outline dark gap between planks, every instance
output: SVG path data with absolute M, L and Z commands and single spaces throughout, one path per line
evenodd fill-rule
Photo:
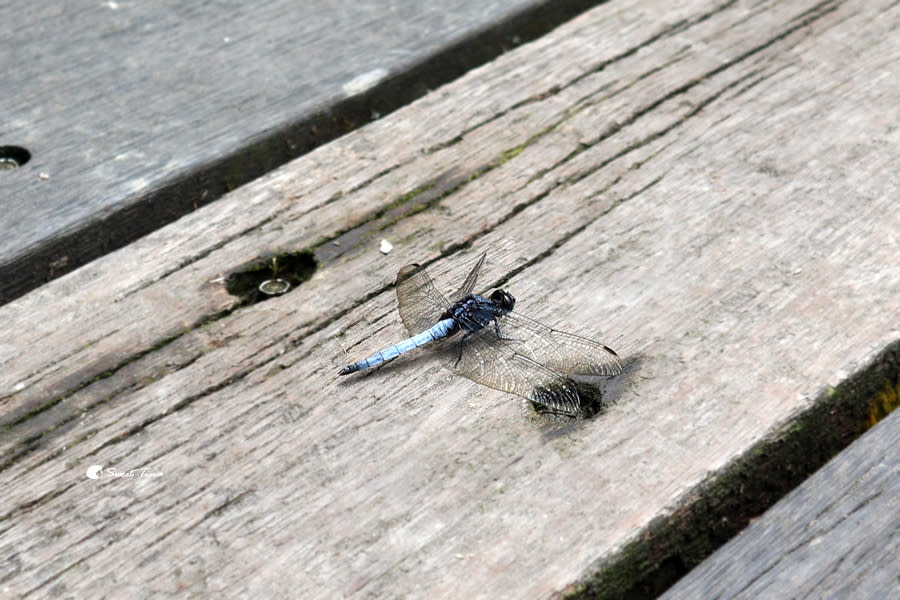
M 403 72 L 394 74 L 363 94 L 338 101 L 299 121 L 288 123 L 260 138 L 248 139 L 240 150 L 218 160 L 196 165 L 192 170 L 136 199 L 127 206 L 77 230 L 37 245 L 28 253 L 0 265 L 0 305 L 7 303 L 44 284 L 170 223 L 232 190 L 336 138 L 390 113 L 512 48 L 538 38 L 563 23 L 600 4 L 603 0 L 544 0 L 502 21 L 486 27 L 446 47 Z
M 879 354 L 872 362 L 836 387 L 826 389 L 810 408 L 776 433 L 754 445 L 745 455 L 689 493 L 684 503 L 671 516 L 658 518 L 634 541 L 617 554 L 620 558 L 596 567 L 595 574 L 564 594 L 566 599 L 608 600 L 656 598 L 767 510 L 900 405 L 900 342 L 894 342 Z

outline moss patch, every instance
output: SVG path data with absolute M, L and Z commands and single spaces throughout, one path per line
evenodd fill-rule
M 760 515 L 897 406 L 900 393 L 900 343 L 893 343 L 868 366 L 846 381 L 822 394 L 811 408 L 768 438 L 759 442 L 747 455 L 699 485 L 673 514 L 653 521 L 639 537 L 625 548 L 616 560 L 600 565 L 595 575 L 564 592 L 566 598 L 591 599 L 624 599 L 656 597 L 739 532 L 754 518 Z

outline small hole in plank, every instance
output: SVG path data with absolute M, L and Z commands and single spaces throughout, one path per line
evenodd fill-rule
M 31 153 L 24 148 L 17 146 L 0 146 L 0 170 L 13 170 L 27 163 L 31 157 Z
M 276 253 L 266 253 L 236 268 L 228 274 L 225 281 L 226 289 L 229 293 L 242 299 L 245 303 L 252 304 L 261 302 L 287 293 L 312 277 L 317 267 L 313 252 L 308 249 L 298 252 Z

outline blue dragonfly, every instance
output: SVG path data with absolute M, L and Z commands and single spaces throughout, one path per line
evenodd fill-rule
M 578 382 L 595 383 L 598 379 L 615 376 L 623 371 L 617 353 L 607 346 L 587 338 L 557 330 L 514 312 L 515 297 L 499 288 L 486 297 L 471 293 L 487 254 L 482 254 L 460 288 L 448 300 L 437 290 L 423 267 L 417 264 L 408 265 L 398 272 L 396 290 L 401 319 L 412 337 L 340 370 L 340 376 L 371 368 L 394 359 L 412 349 L 436 342 L 445 365 L 452 371 L 491 388 L 519 395 L 553 412 L 574 416 L 583 414 Z

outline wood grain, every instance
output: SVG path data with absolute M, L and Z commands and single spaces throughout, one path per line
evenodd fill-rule
M 387 117 L 328 145 L 123 248 L 0 308 L 0 387 L 2 391 L 0 589 L 9 595 L 145 597 L 224 594 L 308 597 L 544 597 L 575 588 L 710 478 L 813 406 L 900 336 L 897 202 L 900 105 L 898 6 L 887 2 L 658 3 L 646 1 L 605 4 Z M 403 334 L 390 283 L 403 263 L 426 263 L 440 286 L 451 289 L 481 251 L 489 252 L 480 289 L 502 285 L 518 298 L 517 310 L 562 328 L 583 331 L 616 348 L 631 366 L 611 396 L 618 403 L 602 418 L 563 425 L 534 415 L 517 399 L 451 375 L 424 353 L 403 358 L 369 376 L 338 380 L 336 369 L 398 340 Z M 320 265 L 311 279 L 287 295 L 245 307 L 225 292 L 221 277 L 262 252 L 313 249 Z M 161 477 L 87 479 L 91 464 L 126 472 L 147 466 Z M 382 238 L 395 245 L 387 257 L 376 250 Z
M 664 600 L 687 598 L 884 598 L 900 598 L 900 580 L 897 567 L 900 562 L 900 513 L 895 509 L 900 493 L 900 462 L 895 449 L 900 436 L 900 414 L 894 413 L 870 431 L 682 580 L 663 596 Z
M 427 6 L 415 0 L 321 0 L 301 2 L 274 0 L 257 3 L 193 1 L 189 5 L 83 0 L 44 6 L 0 5 L 0 64 L 4 102 L 0 117 L 0 146 L 15 145 L 28 149 L 33 158 L 19 169 L 1 172 L 0 191 L 0 303 L 4 303 L 107 252 L 120 247 L 325 142 L 405 104 L 509 48 L 536 37 L 595 4 L 596 0 L 510 0 L 485 4 L 477 0 L 453 0 Z

